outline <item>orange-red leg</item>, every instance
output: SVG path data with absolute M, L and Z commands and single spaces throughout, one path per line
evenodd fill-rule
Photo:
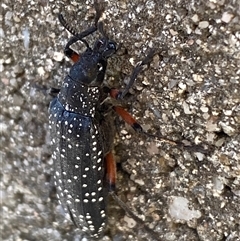
M 119 95 L 120 97 L 121 91 L 117 90 L 119 89 L 113 88 L 111 89 L 110 90 L 110 96 L 115 99 L 118 99 Z
M 125 109 L 120 106 L 114 106 L 113 108 L 122 119 L 131 126 L 134 130 L 138 132 L 142 132 L 143 130 L 140 124 L 138 123 L 137 122 L 132 116 L 132 115 L 128 113 Z
M 79 60 L 80 56 L 80 55 L 76 53 L 76 52 L 72 50 L 73 51 L 69 54 L 71 55 L 66 56 L 68 57 L 75 63 Z
M 141 125 L 137 123 L 137 122 L 132 116 L 132 115 L 127 112 L 123 107 L 119 106 L 114 106 L 113 108 L 122 119 L 131 126 L 134 130 L 138 132 L 142 132 L 143 131 Z M 118 99 L 122 92 L 117 89 L 113 88 L 110 91 L 110 96 L 115 99 Z
M 106 175 L 106 181 L 109 186 L 109 188 L 108 186 L 110 192 L 113 191 L 115 191 L 116 181 L 116 165 L 114 157 L 112 153 L 113 152 L 109 152 L 105 157 L 105 161 Z

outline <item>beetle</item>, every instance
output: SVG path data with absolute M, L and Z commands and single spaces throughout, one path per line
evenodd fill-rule
M 106 88 L 102 87 L 108 60 L 117 50 L 117 46 L 115 42 L 109 39 L 103 29 L 103 23 L 98 21 L 104 9 L 102 5 L 95 1 L 96 16 L 94 25 L 81 33 L 77 34 L 66 22 L 62 15 L 58 15 L 61 23 L 73 36 L 67 43 L 64 51 L 66 56 L 72 59 L 74 63 L 64 80 L 60 90 L 53 89 L 57 95 L 51 102 L 49 108 L 49 123 L 51 138 L 51 143 L 53 151 L 52 156 L 55 171 L 54 176 L 54 182 L 57 189 L 57 196 L 61 204 L 69 214 L 74 224 L 84 232 L 94 238 L 99 238 L 103 233 L 107 223 L 107 216 L 106 212 L 108 192 L 114 192 L 115 188 L 116 170 L 114 159 L 111 152 L 114 135 L 114 126 L 112 122 L 111 111 L 109 111 L 109 105 L 104 102 L 107 96 L 106 89 L 112 98 L 118 99 L 124 97 L 133 83 L 138 73 L 142 70 L 142 66 L 150 62 L 153 55 L 152 51 L 143 62 L 138 65 L 133 73 L 130 83 L 123 92 L 113 89 Z M 114 106 L 113 109 L 136 130 L 141 130 L 141 126 L 120 106 Z M 95 43 L 92 49 L 88 44 L 84 38 L 98 30 L 102 36 Z M 80 56 L 69 47 L 77 41 L 83 42 L 86 46 L 86 51 Z
M 123 91 L 103 86 L 103 82 L 107 66 L 108 59 L 116 53 L 117 49 L 117 45 L 114 40 L 110 40 L 104 31 L 102 22 L 98 22 L 104 9 L 101 3 L 95 2 L 95 7 L 96 13 L 94 26 L 80 33 L 76 33 L 66 22 L 62 15 L 59 15 L 60 22 L 73 36 L 67 43 L 64 51 L 66 56 L 73 60 L 74 63 L 64 80 L 60 90 L 53 88 L 51 94 L 56 96 L 51 102 L 49 108 L 49 124 L 51 137 L 52 155 L 55 170 L 54 177 L 57 194 L 60 203 L 69 214 L 73 223 L 85 233 L 94 238 L 98 238 L 102 236 L 107 224 L 107 197 L 108 192 L 128 214 L 136 219 L 148 232 L 152 231 L 119 199 L 115 193 L 116 173 L 116 168 L 114 158 L 111 152 L 114 138 L 114 128 L 112 114 L 112 109 L 136 131 L 153 138 L 157 138 L 162 141 L 168 142 L 178 148 L 184 147 L 191 151 L 207 152 L 199 146 L 185 146 L 181 141 L 173 141 L 160 135 L 157 136 L 144 132 L 140 124 L 126 111 L 120 106 L 113 106 L 105 101 L 109 95 L 115 99 L 122 99 L 127 93 L 144 66 L 150 63 L 155 53 L 155 50 L 151 50 L 144 60 L 137 65 L 134 69 L 129 82 Z M 97 40 L 92 49 L 84 38 L 98 30 L 102 36 Z M 69 47 L 77 41 L 83 42 L 86 47 L 86 51 L 80 55 Z M 159 239 L 155 233 L 154 235 L 158 241 Z

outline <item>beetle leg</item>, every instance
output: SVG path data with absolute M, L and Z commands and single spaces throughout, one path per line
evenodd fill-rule
M 148 137 L 156 139 L 159 141 L 167 143 L 172 145 L 179 149 L 183 148 L 191 152 L 199 152 L 205 154 L 210 152 L 212 148 L 206 149 L 202 146 L 193 144 L 187 145 L 180 141 L 174 141 L 168 138 L 163 137 L 161 134 L 154 135 L 144 131 L 140 124 L 133 118 L 131 114 L 126 111 L 123 107 L 119 106 L 113 106 L 113 108 L 118 115 L 128 124 L 137 132 L 145 135 Z M 114 88 L 110 90 L 110 96 L 115 99 L 118 99 L 120 95 L 121 97 L 122 92 L 117 89 Z
M 150 64 L 153 58 L 156 53 L 157 52 L 153 49 L 151 49 L 147 56 L 135 67 L 131 75 L 129 83 L 127 85 L 123 91 L 119 93 L 118 97 L 116 98 L 123 99 L 126 94 L 127 94 L 129 90 L 132 86 L 139 73 L 143 70 L 143 66 L 146 65 Z
M 75 63 L 79 60 L 80 56 L 80 55 L 73 50 L 68 46 L 66 45 L 64 52 L 65 55 L 69 58 Z
M 130 88 L 131 88 L 139 73 L 143 70 L 143 66 L 146 65 L 150 64 L 153 58 L 156 53 L 157 52 L 153 49 L 151 49 L 147 56 L 134 68 L 132 73 L 130 77 L 130 81 L 129 82 L 123 91 L 118 90 L 118 89 L 113 88 L 108 92 L 110 92 L 110 96 L 115 99 L 123 99 L 128 92 Z
M 133 118 L 131 114 L 126 111 L 125 109 L 120 106 L 114 106 L 113 108 L 122 119 L 133 128 L 136 132 L 141 132 L 139 133 L 143 132 L 143 130 L 140 124 Z
M 114 158 L 114 157 L 111 151 L 105 156 L 105 160 L 106 176 L 106 182 L 108 185 L 109 190 L 110 192 L 115 191 L 116 181 L 116 164 Z
M 52 87 L 51 87 L 48 94 L 53 97 L 57 97 L 57 96 L 60 91 L 60 89 Z
M 168 138 L 163 137 L 161 134 L 156 134 L 158 135 L 151 134 L 143 130 L 143 129 L 139 123 L 133 118 L 131 114 L 126 111 L 125 109 L 120 106 L 114 106 L 113 108 L 122 119 L 128 124 L 137 132 L 145 135 L 148 137 L 156 139 L 159 141 L 167 143 L 172 145 L 179 149 L 181 149 L 183 148 L 191 152 L 199 152 L 204 154 L 209 153 L 210 150 L 209 149 L 205 149 L 203 146 L 199 145 L 192 144 L 192 143 L 189 145 L 184 144 L 184 142 L 180 141 L 175 141 Z

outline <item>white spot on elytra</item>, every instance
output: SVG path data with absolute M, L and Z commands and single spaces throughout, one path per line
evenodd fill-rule
M 83 232 L 84 231 L 88 231 L 88 228 L 86 227 L 82 227 Z

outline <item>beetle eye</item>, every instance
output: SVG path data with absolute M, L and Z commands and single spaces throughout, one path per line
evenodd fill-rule
M 117 51 L 116 50 L 116 44 L 112 42 L 111 41 L 108 45 L 108 49 L 111 50 Z

